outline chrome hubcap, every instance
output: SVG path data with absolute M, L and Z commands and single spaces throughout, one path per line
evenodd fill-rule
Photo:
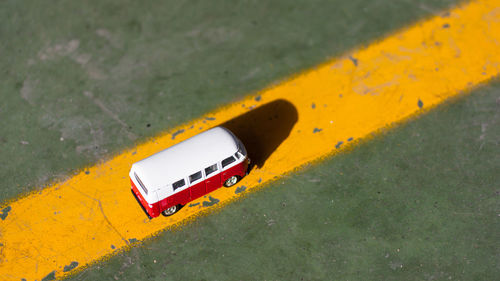
M 234 185 L 237 181 L 237 177 L 235 176 L 232 177 L 227 180 L 229 181 L 227 181 L 229 186 Z
M 173 206 L 169 208 L 165 210 L 164 209 L 164 214 L 166 215 L 170 215 L 174 214 L 177 208 L 176 206 Z

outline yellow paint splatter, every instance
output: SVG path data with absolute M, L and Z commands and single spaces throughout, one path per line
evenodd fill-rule
M 216 111 L 157 137 L 106 162 L 89 168 L 68 180 L 12 202 L 0 225 L 0 276 L 6 279 L 40 279 L 55 271 L 55 276 L 60 277 L 113 253 L 136 241 L 140 241 L 172 226 L 186 221 L 207 210 L 213 210 L 269 182 L 306 164 L 344 149 L 349 142 L 367 137 L 372 133 L 433 107 L 451 97 L 487 81 L 500 72 L 500 2 L 491 0 L 472 2 L 451 11 L 448 17 L 435 17 L 369 46 L 328 62 L 297 77 Z M 202 198 L 185 207 L 177 215 L 148 220 L 131 194 L 129 188 L 128 172 L 132 163 L 194 135 L 208 128 L 223 123 L 234 130 L 245 141 L 256 168 L 234 188 L 221 188 L 209 195 L 220 202 L 211 207 L 204 207 L 202 202 L 209 199 Z M 245 192 L 236 193 L 236 188 L 246 185 Z M 64 272 L 68 265 L 78 265 L 75 269 Z

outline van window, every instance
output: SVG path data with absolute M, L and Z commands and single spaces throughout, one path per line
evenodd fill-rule
M 178 181 L 173 183 L 173 185 L 172 183 L 173 189 L 174 191 L 179 188 L 183 187 L 185 184 L 185 183 L 184 179 L 182 179 Z
M 202 175 L 201 171 L 197 172 L 196 173 L 189 176 L 189 180 L 191 184 L 192 183 L 197 180 L 201 178 L 202 176 Z
M 205 175 L 207 176 L 212 173 L 216 171 L 217 171 L 218 167 L 217 169 L 217 164 L 214 164 L 206 168 L 205 169 Z
M 227 158 L 222 161 L 222 168 L 223 168 L 236 161 L 236 159 L 232 156 L 231 156 Z
M 144 191 L 147 196 L 148 192 L 148 191 L 140 179 L 134 171 L 134 175 L 137 181 L 141 187 Z

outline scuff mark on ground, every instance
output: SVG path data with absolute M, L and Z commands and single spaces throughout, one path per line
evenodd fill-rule
M 83 66 L 84 66 L 90 61 L 91 57 L 91 55 L 89 54 L 76 54 L 73 58 L 77 63 Z
M 221 200 L 211 197 L 213 196 L 209 196 L 209 200 L 211 201 L 203 201 L 202 206 L 205 207 L 209 207 L 214 205 L 218 203 Z
M 240 78 L 240 81 L 246 81 L 251 79 L 255 77 L 257 73 L 261 72 L 260 71 L 260 68 L 258 67 L 256 68 L 255 68 L 248 72 L 247 74 Z
M 22 87 L 20 90 L 20 94 L 23 99 L 27 101 L 30 105 L 34 105 L 35 104 L 34 100 L 35 98 L 33 89 L 37 87 L 38 81 L 34 81 L 28 78 L 24 80 Z
M 72 189 L 86 197 L 97 202 L 98 206 L 103 217 L 109 226 L 121 239 L 121 240 L 125 242 L 125 244 L 128 244 L 129 241 L 126 239 L 111 222 L 105 213 L 103 208 L 102 205 L 101 200 L 89 195 L 86 193 L 72 187 L 69 187 Z M 114 247 L 112 244 L 112 248 Z
M 104 39 L 113 47 L 118 49 L 122 47 L 122 45 L 112 33 L 108 30 L 104 28 L 100 28 L 96 30 L 96 34 L 100 37 Z
M 49 60 L 54 58 L 67 56 L 71 54 L 77 50 L 81 42 L 77 39 L 73 39 L 66 43 L 64 43 L 56 44 L 52 46 L 50 46 L 43 50 L 38 53 L 38 58 L 43 61 Z
M 354 92 L 361 95 L 371 94 L 374 95 L 379 95 L 381 90 L 387 91 L 388 88 L 399 85 L 399 80 L 400 76 L 399 75 L 395 75 L 391 80 L 386 82 L 374 85 L 368 85 L 364 82 L 360 82 L 354 85 L 353 88 Z M 367 79 L 363 79 L 361 80 L 365 80 Z
M 119 123 L 126 132 L 129 139 L 133 140 L 137 139 L 137 135 L 136 135 L 128 129 L 130 126 L 120 119 L 119 116 L 109 109 L 102 101 L 95 97 L 94 96 L 92 92 L 88 91 L 84 91 L 83 95 L 88 98 L 97 106 L 107 115 L 112 119 Z

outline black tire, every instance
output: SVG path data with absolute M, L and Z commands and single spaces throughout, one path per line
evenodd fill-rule
M 179 206 L 180 205 L 175 205 L 171 207 L 163 211 L 162 210 L 162 215 L 168 217 L 166 216 L 170 216 L 174 214 L 180 209 Z
M 236 176 L 233 176 L 229 178 L 225 181 L 223 185 L 226 187 L 230 187 L 235 185 L 240 179 L 240 177 L 235 175 Z

